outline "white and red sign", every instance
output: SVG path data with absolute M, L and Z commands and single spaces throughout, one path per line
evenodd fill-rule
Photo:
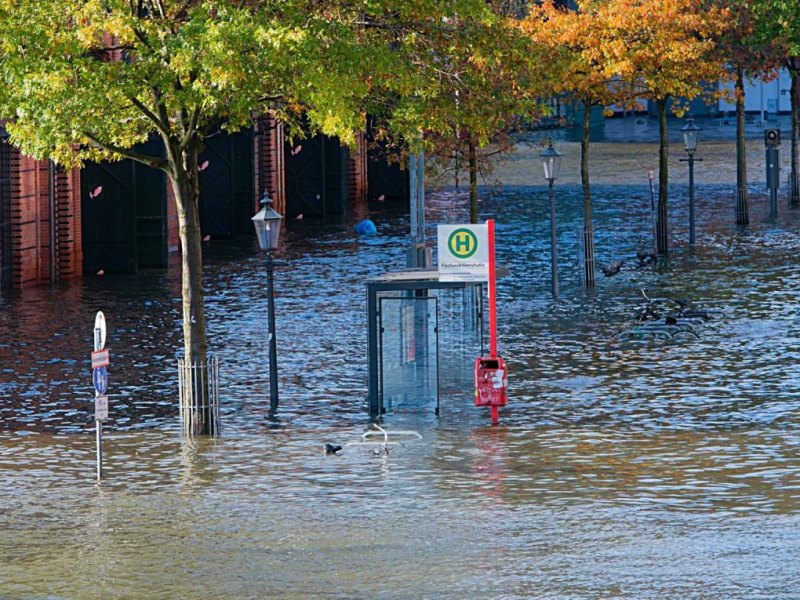
M 91 353 L 91 363 L 92 369 L 96 369 L 109 366 L 110 364 L 110 355 L 108 349 L 103 349 Z

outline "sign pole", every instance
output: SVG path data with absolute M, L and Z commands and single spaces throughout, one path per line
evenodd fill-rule
M 96 465 L 97 479 L 99 482 L 102 478 L 103 471 L 102 466 L 102 421 L 97 418 L 97 414 L 95 414 L 96 434 Z M 102 349 L 102 332 L 100 327 L 97 327 L 98 323 L 96 322 L 94 341 L 94 349 L 97 351 Z M 95 398 L 97 399 L 100 395 L 99 391 L 95 387 Z M 98 403 L 96 399 L 94 403 Z
M 95 413 L 96 435 L 96 463 L 97 481 L 101 480 L 103 475 L 102 456 L 102 420 L 107 417 L 107 399 L 104 395 L 107 388 L 107 373 L 105 368 L 108 364 L 108 351 L 103 350 L 106 338 L 106 327 L 103 312 L 98 312 L 95 319 L 94 330 L 94 340 L 92 358 L 92 366 L 93 370 L 92 377 L 95 390 Z
M 488 250 L 489 254 L 488 283 L 489 317 L 490 323 L 490 358 L 497 358 L 497 326 L 496 303 L 496 288 L 495 255 L 494 220 L 490 219 L 486 221 L 488 228 Z
M 99 482 L 102 478 L 103 473 L 102 462 L 102 421 L 98 419 L 95 419 L 96 427 L 96 436 L 97 474 L 97 478 Z
M 489 261 L 488 262 L 488 296 L 489 306 L 490 334 L 490 358 L 495 359 L 498 357 L 497 350 L 497 321 L 496 296 L 495 244 L 494 219 L 487 219 Z M 492 424 L 497 424 L 499 420 L 499 407 L 493 404 L 490 408 L 491 410 L 491 420 Z
M 474 362 L 474 375 L 475 389 L 474 402 L 476 407 L 490 407 L 492 424 L 497 425 L 499 407 L 507 405 L 507 370 L 504 359 L 498 355 L 496 272 L 495 245 L 495 221 L 491 218 L 483 224 L 457 225 L 437 225 L 439 273 L 439 282 L 467 282 L 478 281 L 487 287 L 489 322 L 489 356 L 479 357 Z

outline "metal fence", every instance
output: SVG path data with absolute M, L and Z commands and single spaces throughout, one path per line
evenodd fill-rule
M 797 206 L 800 202 L 800 177 L 793 177 L 791 172 L 788 177 L 789 197 L 789 206 Z
M 179 387 L 179 403 L 181 427 L 184 435 L 216 435 L 220 433 L 219 371 L 219 363 L 217 357 L 210 357 L 207 364 L 187 364 L 184 359 L 178 359 Z

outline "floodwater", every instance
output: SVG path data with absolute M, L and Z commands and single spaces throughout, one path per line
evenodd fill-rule
M 367 429 L 365 279 L 402 267 L 409 223 L 398 207 L 380 205 L 371 214 L 380 235 L 357 240 L 350 232 L 360 213 L 337 223 L 289 222 L 275 278 L 281 403 L 278 423 L 269 422 L 264 262 L 251 239 L 212 242 L 205 247 L 209 347 L 221 360 L 223 436 L 185 441 L 178 429 L 175 360 L 182 348 L 178 270 L 127 277 L 93 277 L 54 289 L 26 290 L 0 302 L 0 598 L 800 598 L 800 404 L 799 393 L 800 211 L 788 209 L 782 194 L 778 218 L 770 219 L 763 189 L 753 187 L 750 227 L 734 227 L 731 187 L 698 181 L 697 247 L 689 250 L 685 185 L 671 189 L 671 256 L 657 266 L 637 266 L 636 251 L 652 244 L 648 185 L 595 186 L 595 254 L 601 263 L 625 260 L 619 275 L 599 278 L 594 294 L 582 288 L 578 260 L 582 216 L 579 189 L 573 184 L 557 185 L 561 300 L 550 298 L 548 195 L 543 184 L 483 191 L 480 217 L 497 219 L 498 259 L 510 269 L 498 288 L 500 350 L 510 367 L 510 401 L 493 428 L 487 411 L 471 407 L 471 390 L 442 399 L 441 415 L 388 416 L 384 427 L 419 431 L 382 456 L 369 446 L 348 445 L 338 456 L 323 456 L 323 443 L 357 443 Z M 618 339 L 641 305 L 641 287 L 658 297 L 689 298 L 696 306 L 720 311 L 700 328 L 699 339 Z M 110 416 L 105 428 L 105 479 L 96 484 L 89 357 L 95 311 L 103 309 L 108 324 Z M 428 222 L 465 222 L 465 195 L 451 190 L 429 195 Z

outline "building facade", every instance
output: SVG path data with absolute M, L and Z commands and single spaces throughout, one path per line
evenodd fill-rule
M 31 286 L 49 284 L 83 275 L 132 274 L 145 269 L 167 269 L 170 253 L 179 251 L 178 220 L 173 193 L 165 174 L 129 160 L 88 164 L 81 170 L 63 170 L 50 161 L 38 161 L 25 156 L 4 141 L 0 145 L 0 292 Z M 266 193 L 273 199 L 276 210 L 290 218 L 344 216 L 350 207 L 363 215 L 367 197 L 368 154 L 366 136 L 358 136 L 355 148 L 346 148 L 335 139 L 317 135 L 298 140 L 287 139 L 280 124 L 270 117 L 255 118 L 253 128 L 234 134 L 218 132 L 208 138 L 200 160 L 201 228 L 206 239 L 219 239 L 252 232 L 251 216 L 257 211 L 259 199 Z M 161 142 L 154 140 L 138 149 L 148 153 L 157 153 Z

